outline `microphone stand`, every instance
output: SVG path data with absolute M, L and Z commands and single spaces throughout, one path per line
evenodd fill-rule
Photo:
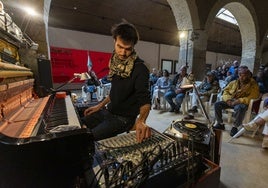
M 73 82 L 77 77 L 73 77 L 73 78 L 59 86 L 55 89 L 52 88 L 50 89 L 54 92 L 58 91 L 66 85 Z
M 206 110 L 203 103 L 202 103 L 198 89 L 197 89 L 194 80 L 193 83 L 193 89 L 195 92 L 197 96 L 198 101 L 200 105 L 200 107 L 208 122 L 208 127 L 210 131 L 212 136 L 212 140 L 210 154 L 213 161 L 214 163 L 215 159 L 215 133 L 214 134 L 212 123 Z
M 201 109 L 207 120 L 210 126 L 209 128 L 212 127 L 210 119 L 206 110 L 205 109 L 204 104 L 202 103 L 198 89 L 196 87 L 195 82 L 193 82 L 193 88 L 197 96 L 198 101 L 200 105 Z
M 80 78 L 81 81 L 84 80 L 90 79 L 91 78 L 89 74 L 86 72 L 82 73 L 74 73 L 74 77 L 68 81 L 64 83 L 55 89 L 51 88 L 50 87 L 51 91 L 56 92 L 63 88 L 64 86 L 73 82 L 76 78 Z

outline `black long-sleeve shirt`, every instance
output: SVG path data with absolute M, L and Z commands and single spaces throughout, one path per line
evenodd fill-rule
M 135 62 L 133 70 L 129 78 L 123 78 L 117 75 L 114 75 L 111 82 L 110 98 L 111 102 L 107 106 L 109 111 L 114 114 L 126 117 L 136 118 L 139 113 L 140 107 L 146 104 L 151 104 L 151 98 L 149 88 L 149 71 L 147 67 L 146 67 L 141 59 L 137 58 Z

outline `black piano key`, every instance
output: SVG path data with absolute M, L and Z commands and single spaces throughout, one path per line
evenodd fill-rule
M 46 126 L 45 129 L 48 130 L 49 130 L 57 126 L 62 125 L 66 125 L 68 124 L 68 120 L 67 113 L 66 104 L 64 99 L 59 99 L 55 98 L 51 107 L 48 114 L 47 114 L 45 122 Z

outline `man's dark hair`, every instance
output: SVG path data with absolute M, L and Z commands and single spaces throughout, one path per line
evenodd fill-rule
M 136 28 L 133 24 L 130 23 L 125 20 L 124 19 L 121 23 L 117 24 L 114 25 L 111 30 L 112 35 L 115 40 L 119 35 L 124 41 L 131 42 L 135 45 L 139 39 L 139 34 Z
M 166 76 L 169 77 L 170 75 L 169 71 L 166 69 L 165 70 L 164 68 L 163 73 L 166 73 Z

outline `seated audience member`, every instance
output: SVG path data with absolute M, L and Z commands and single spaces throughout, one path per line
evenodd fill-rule
M 234 71 L 234 73 L 232 73 L 232 76 L 230 81 L 237 80 L 239 78 L 238 73 L 238 68 L 235 68 Z
M 268 89 L 268 67 L 267 65 L 264 69 L 263 74 L 263 80 L 264 86 L 266 89 L 267 91 Z
M 217 71 L 215 70 L 211 70 L 210 72 L 214 75 L 214 79 L 218 82 L 219 82 L 219 80 L 217 76 L 216 77 Z
M 149 76 L 149 87 L 151 92 L 151 96 L 153 93 L 154 85 L 158 79 L 159 78 L 157 69 L 156 68 L 152 68 L 152 71 Z
M 170 88 L 172 84 L 172 80 L 169 77 L 169 73 L 166 69 L 164 70 L 163 71 L 163 76 L 159 78 L 154 86 L 153 96 L 152 99 L 152 103 L 156 106 L 152 107 L 155 109 L 159 109 L 160 107 L 160 97 L 164 95 L 167 90 L 168 89 Z
M 264 109 L 266 110 L 256 116 L 253 120 L 246 124 L 243 124 L 243 126 L 246 130 L 250 131 L 254 131 L 259 126 L 264 126 L 263 132 L 262 132 L 264 136 L 262 144 L 262 148 L 267 149 L 268 149 L 268 99 L 267 97 L 264 101 Z
M 229 69 L 229 70 L 233 76 L 234 74 L 235 76 L 235 70 L 239 67 L 239 63 L 236 59 L 235 61 L 234 59 L 233 64 Z
M 179 113 L 181 105 L 185 96 L 186 90 L 186 89 L 179 88 L 182 82 L 183 78 L 187 76 L 187 68 L 186 66 L 182 66 L 180 69 L 179 73 L 174 77 L 171 88 L 165 93 L 164 97 L 169 104 L 171 108 L 170 108 L 169 112 L 172 112 Z M 175 98 L 175 104 L 173 100 L 173 99 Z
M 225 64 L 223 64 L 222 67 L 222 73 L 223 79 L 225 79 L 227 75 L 228 70 L 229 72 L 229 67 Z
M 230 71 L 228 71 L 226 77 L 224 81 L 225 81 L 226 85 L 227 85 L 232 81 L 233 77 Z
M 204 102 L 209 101 L 211 93 L 217 93 L 219 89 L 219 83 L 216 78 L 216 75 L 211 72 L 208 72 L 206 75 L 205 79 L 203 81 L 197 88 L 201 101 Z M 198 98 L 197 94 L 195 90 L 193 90 L 192 100 L 191 107 L 193 107 L 189 110 L 188 111 L 190 114 L 183 119 L 193 119 L 194 117 L 194 113 L 198 112 L 197 107 L 198 109 Z
M 268 75 L 266 75 L 265 74 L 264 69 L 263 71 L 261 70 L 257 73 L 256 78 L 256 82 L 258 83 L 260 91 L 260 93 L 265 94 L 263 93 L 268 93 L 268 83 L 267 78 L 268 80 Z M 268 72 L 267 70 L 266 74 L 268 73 Z
M 160 69 L 157 73 L 158 78 L 162 77 L 163 75 L 163 71 L 161 70 Z
M 232 71 L 228 71 L 225 79 L 226 85 L 231 82 L 231 81 L 236 80 L 239 78 L 238 73 L 238 68 L 235 68 L 234 71 L 233 75 L 231 72 Z
M 216 68 L 216 76 L 218 79 L 219 80 L 223 80 L 224 78 L 223 71 L 222 70 L 222 66 L 220 66 Z
M 238 127 L 241 125 L 245 115 L 249 103 L 251 99 L 255 99 L 259 97 L 259 88 L 256 82 L 252 77 L 252 75 L 249 69 L 245 66 L 240 66 L 238 69 L 239 78 L 238 79 L 231 82 L 224 88 L 222 97 L 222 101 L 219 101 L 214 104 L 215 113 L 215 117 L 217 121 L 217 123 L 214 127 L 214 128 L 224 130 L 225 128 L 222 117 L 222 110 L 230 108 L 234 109 L 234 114 L 235 118 L 232 129 L 231 128 L 230 136 L 234 136 L 238 131 Z

